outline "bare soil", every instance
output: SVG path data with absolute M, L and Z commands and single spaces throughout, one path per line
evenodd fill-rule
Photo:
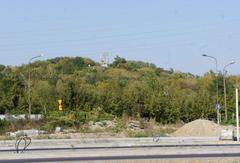
M 198 120 L 193 121 L 184 125 L 184 126 L 180 128 L 175 132 L 171 135 L 175 136 L 180 137 L 182 136 L 187 137 L 195 137 L 216 136 L 220 136 L 221 132 L 221 127 L 215 123 L 214 122 L 202 119 L 198 119 Z

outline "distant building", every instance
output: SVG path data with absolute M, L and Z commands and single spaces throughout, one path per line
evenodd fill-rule
M 109 54 L 106 52 L 102 54 L 100 60 L 101 66 L 104 67 L 108 67 L 109 63 Z

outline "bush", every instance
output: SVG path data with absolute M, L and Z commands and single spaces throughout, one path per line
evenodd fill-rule
M 72 113 L 67 113 L 55 111 L 56 112 L 52 112 L 47 115 L 45 120 L 46 122 L 44 126 L 43 125 L 43 129 L 47 130 L 48 131 L 52 131 L 56 128 L 55 127 L 59 126 L 64 127 L 74 127 L 75 125 L 75 121 L 76 119 L 74 114 Z
M 5 132 L 6 128 L 10 125 L 9 124 L 6 120 L 0 120 L 0 133 L 1 133 Z
M 98 107 L 96 108 L 95 108 L 91 111 L 86 113 L 87 117 L 88 122 L 89 121 L 93 121 L 95 122 L 107 120 L 112 120 L 114 119 L 114 115 L 108 113 L 103 110 L 102 108 Z
M 0 129 L 4 129 L 8 124 L 8 122 L 4 120 L 0 120 Z
M 109 120 L 113 120 L 114 118 L 115 117 L 111 114 L 105 113 L 103 113 L 99 115 L 97 121 Z
M 231 119 L 227 121 L 223 121 L 222 124 L 225 125 L 236 125 L 236 120 L 232 119 Z

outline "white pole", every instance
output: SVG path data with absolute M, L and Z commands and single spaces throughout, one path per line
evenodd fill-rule
M 238 99 L 238 88 L 236 88 L 236 123 L 237 129 L 236 127 L 237 133 L 237 141 L 239 141 L 239 112 Z

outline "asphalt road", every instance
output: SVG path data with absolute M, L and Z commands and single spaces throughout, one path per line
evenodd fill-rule
M 25 153 L 26 152 L 31 151 L 53 151 L 70 150 L 90 150 L 107 149 L 120 149 L 145 148 L 145 149 L 148 148 L 176 148 L 193 147 L 205 147 L 203 148 L 210 147 L 239 147 L 240 150 L 240 144 L 181 144 L 177 145 L 171 144 L 167 144 L 165 145 L 148 145 L 124 146 L 114 146 L 108 147 L 104 146 L 92 147 L 74 147 L 70 148 L 70 147 L 46 148 L 32 148 L 26 149 Z M 14 152 L 17 150 L 13 149 L 0 149 L 0 153 L 3 152 Z
M 133 160 L 152 160 L 185 159 L 189 159 L 226 158 L 236 158 L 240 159 L 240 144 L 206 144 L 204 145 L 162 145 L 130 147 L 115 147 L 109 148 L 104 147 L 74 148 L 60 148 L 52 149 L 54 148 L 38 149 L 31 149 L 22 153 L 18 154 L 12 151 L 0 151 L 0 163 L 10 163 L 17 162 L 15 163 L 32 162 L 77 162 L 96 161 L 100 161 Z
M 77 157 L 61 158 L 63 157 L 55 158 L 37 158 L 31 159 L 33 158 L 28 159 L 8 160 L 10 159 L 4 160 L 0 160 L 0 163 L 31 163 L 50 162 L 63 162 L 67 161 L 70 162 L 74 162 L 79 161 L 77 162 L 88 161 L 105 161 L 124 160 L 157 160 L 176 159 L 191 159 L 198 158 L 196 159 L 205 158 L 203 159 L 210 158 L 240 158 L 240 153 L 227 153 L 225 154 L 185 154 L 165 155 L 148 155 L 128 156 L 117 156 L 89 157 Z
M 16 153 L 14 145 L 16 141 L 0 141 L 0 163 L 24 162 L 96 162 L 102 162 L 106 161 L 113 162 L 121 161 L 125 162 L 125 160 L 133 161 L 143 160 L 141 161 L 156 160 L 172 160 L 201 159 L 229 158 L 234 160 L 236 159 L 240 160 L 240 144 L 235 142 L 224 142 L 220 141 L 216 138 L 183 138 L 159 138 L 158 142 L 153 141 L 153 138 L 131 138 L 98 139 L 54 140 L 34 140 L 27 150 L 22 153 Z

